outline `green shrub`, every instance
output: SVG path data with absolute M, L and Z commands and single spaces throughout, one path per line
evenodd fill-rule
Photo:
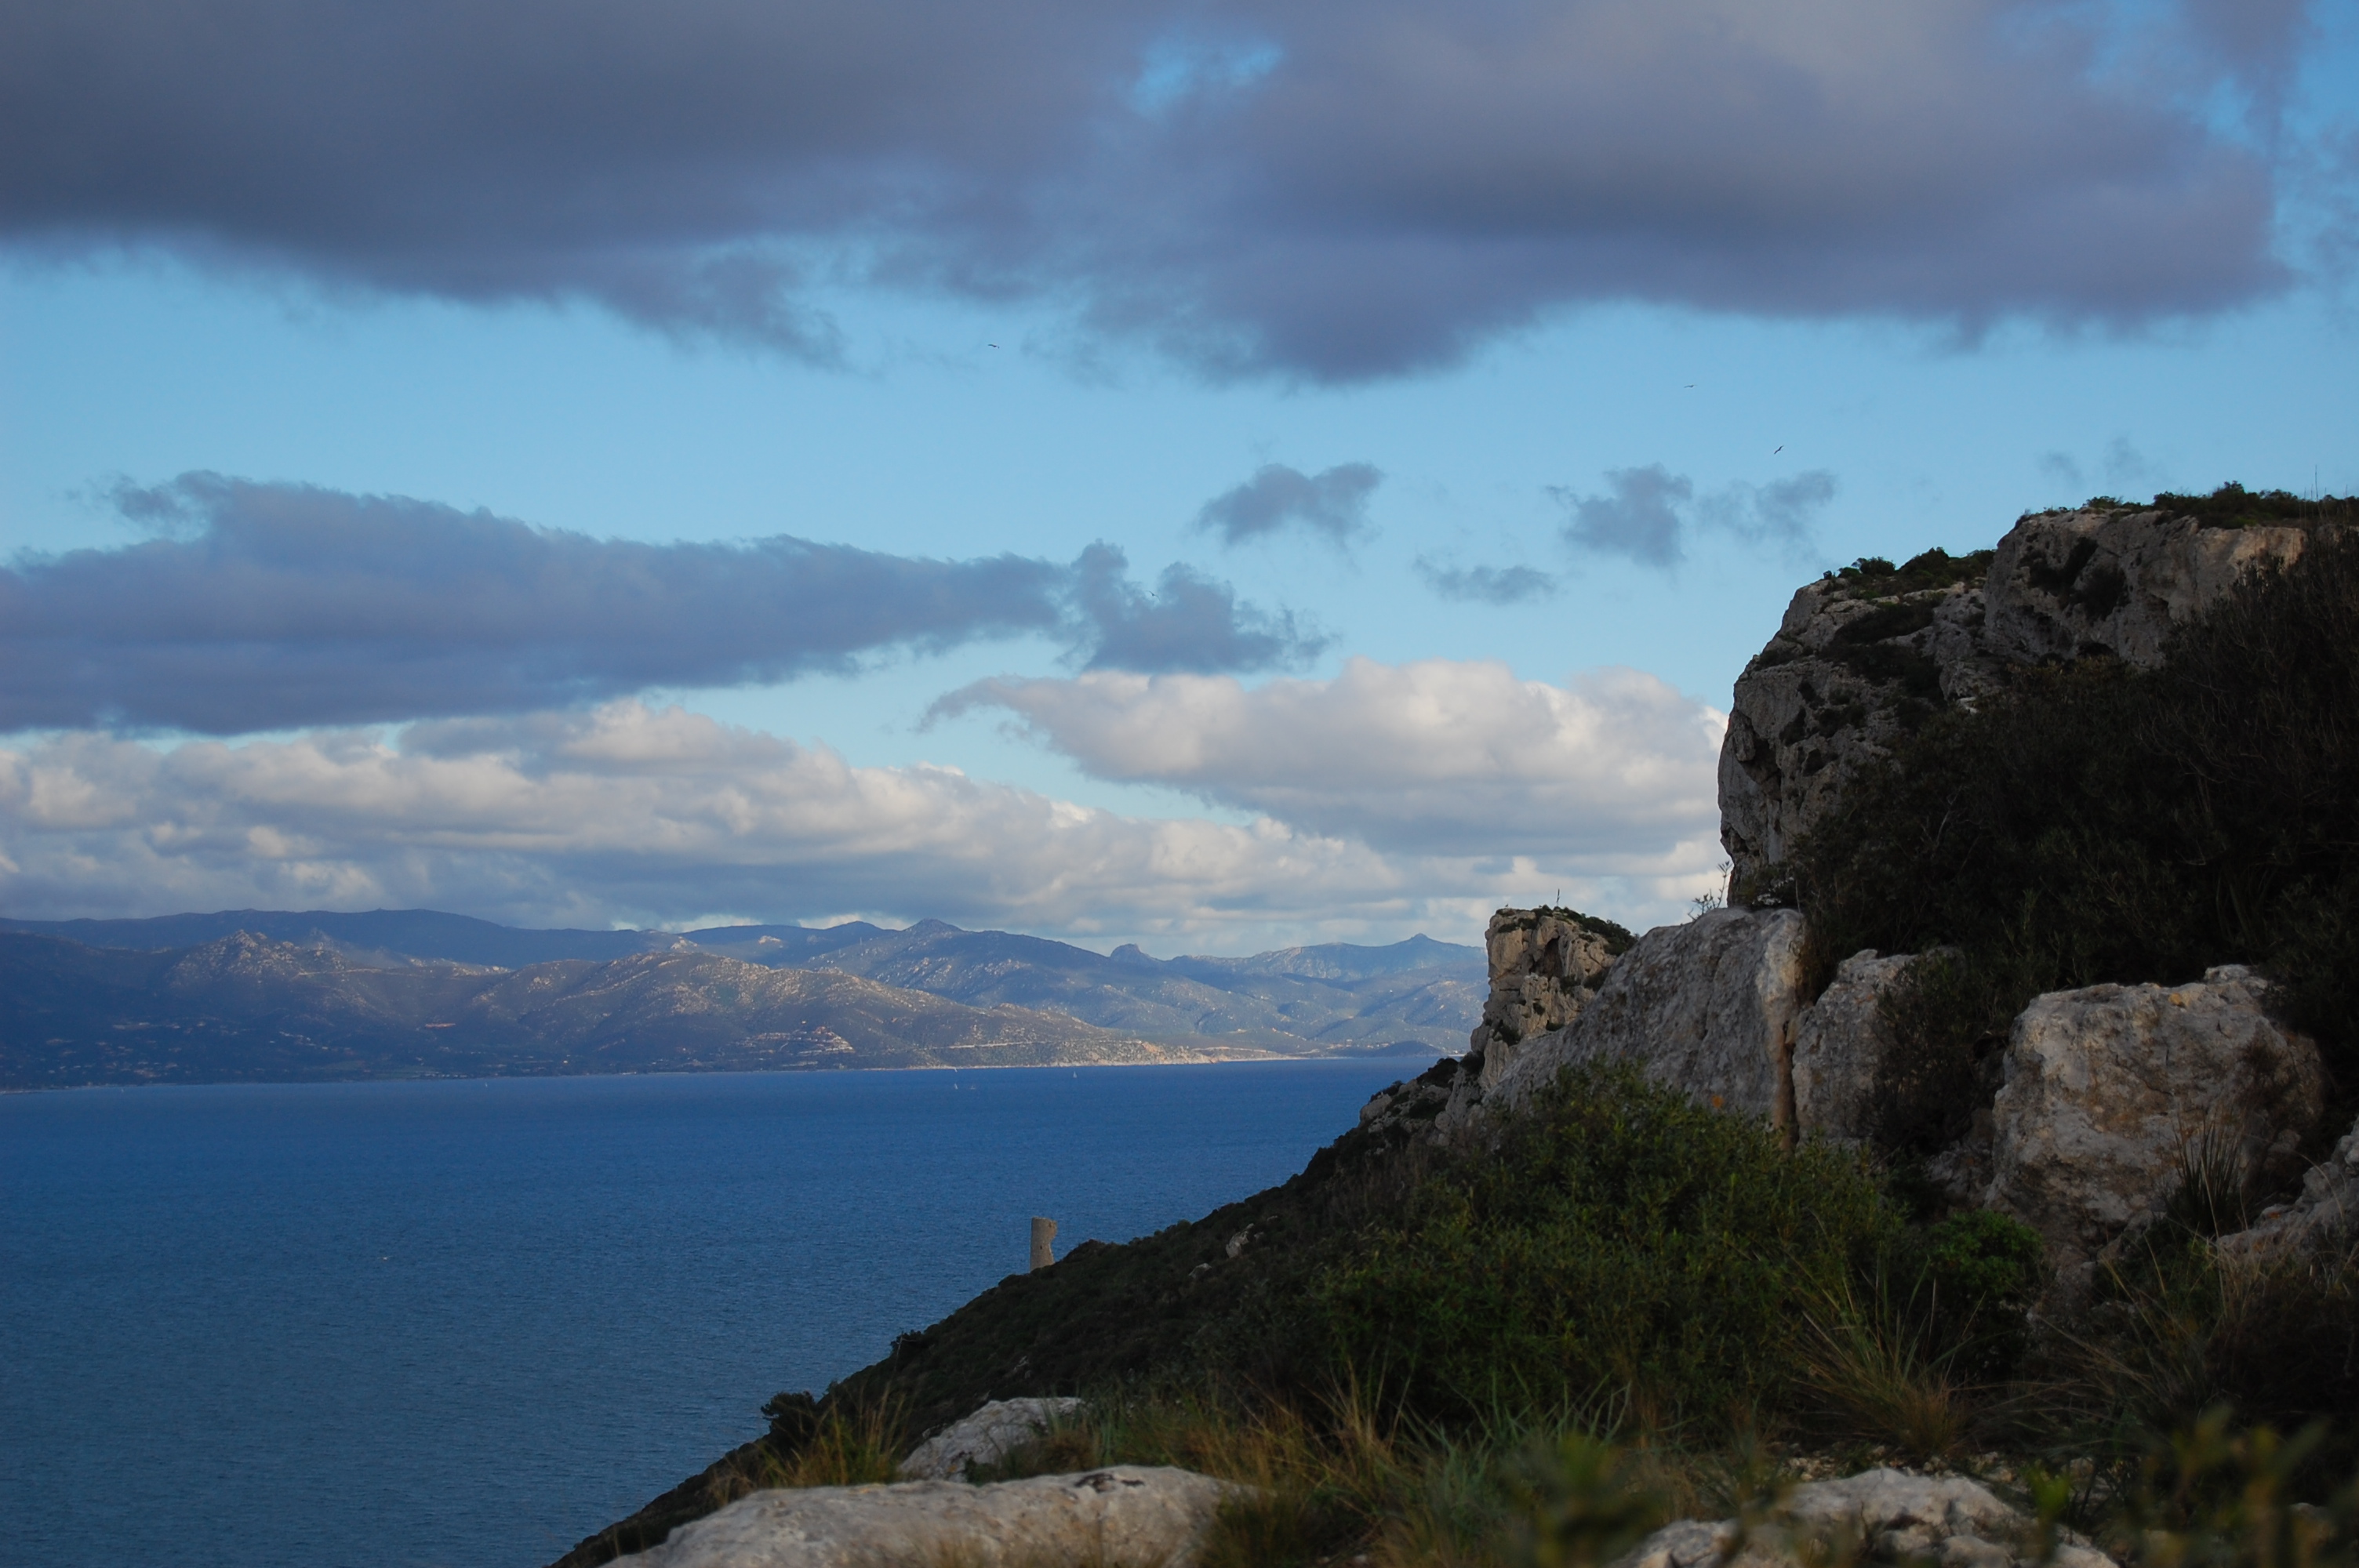
M 1923 1273 L 1929 1287 L 1945 1298 L 1946 1307 L 1963 1322 L 2026 1306 L 2038 1288 L 2043 1245 L 2038 1233 L 2018 1219 L 1994 1210 L 1975 1209 L 1953 1213 L 1931 1227 L 1923 1243 Z
M 1801 1305 L 1838 1287 L 1891 1230 L 1891 1213 L 1855 1155 L 1814 1142 L 1790 1152 L 1766 1124 L 1705 1108 L 1624 1068 L 1575 1069 L 1502 1132 L 1499 1144 L 1443 1166 L 1420 1186 L 1397 1220 L 1372 1226 L 1310 1286 L 1312 1322 L 1329 1361 L 1410 1411 L 1446 1421 L 1513 1409 L 1616 1409 L 1641 1428 L 1698 1423 L 1717 1431 L 1744 1426 L 1793 1382 Z
M 2256 963 L 2280 983 L 2279 1002 L 2294 1023 L 2320 1038 L 2343 1115 L 2359 1093 L 2359 533 L 2321 529 L 2294 567 L 2254 574 L 2173 641 L 2162 668 L 2142 673 L 2101 657 L 2022 673 L 2012 691 L 1933 718 L 1847 789 L 1836 810 L 1797 848 L 1789 867 L 1794 898 L 1811 918 L 1812 962 L 1821 976 L 1860 947 L 1903 952 L 1951 949 L 1887 1000 L 1898 1089 L 1880 1136 L 1886 1147 L 1923 1152 L 1951 1140 L 1996 1084 L 1991 1067 L 2009 1021 L 2034 994 L 2106 981 L 2182 982 L 2222 962 Z

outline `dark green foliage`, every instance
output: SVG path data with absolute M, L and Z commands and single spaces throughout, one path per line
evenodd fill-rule
M 1954 583 L 1979 581 L 1986 577 L 1995 552 L 1987 549 L 1954 557 L 1938 546 L 1923 552 L 1897 567 L 1884 557 L 1864 557 L 1849 566 L 1825 574 L 1824 580 L 1833 583 L 1845 596 L 1866 599 L 1890 598 L 1946 588 Z
M 1991 974 L 1952 950 L 1938 949 L 1911 965 L 1886 994 L 1882 1007 L 1892 1044 L 1878 1070 L 1882 1091 L 1872 1134 L 1882 1148 L 1924 1153 L 1946 1147 L 1969 1131 L 1972 1112 L 1995 1092 L 2011 996 L 1996 992 Z
M 1617 957 L 1636 942 L 1636 935 L 1626 928 L 1613 921 L 1564 906 L 1540 905 L 1522 912 L 1521 926 L 1526 929 L 1536 927 L 1541 917 L 1554 918 L 1603 938 L 1609 952 Z
M 1891 1227 L 1891 1214 L 1855 1156 L 1815 1143 L 1789 1152 L 1767 1126 L 1712 1111 L 1619 1069 L 1569 1073 L 1544 1108 L 1506 1126 L 1498 1149 L 1441 1169 L 1418 1188 L 1398 1221 L 1375 1225 L 1312 1283 L 1313 1306 L 1331 1361 L 1412 1410 L 1447 1420 L 1504 1408 L 1624 1408 L 1649 1425 L 1690 1423 L 1723 1430 L 1773 1406 L 1795 1377 L 1795 1337 L 1804 1303 L 1836 1290 Z
M 2354 497 L 2304 499 L 2283 490 L 2248 492 L 2242 484 L 2231 481 L 2206 496 L 2161 492 L 2153 498 L 2152 508 L 2173 515 L 2193 516 L 2211 526 L 2277 525 L 2359 520 L 2354 517 Z
M 1933 1226 L 1925 1238 L 1923 1258 L 1927 1282 L 1949 1297 L 1953 1309 L 1967 1318 L 2004 1307 L 2022 1308 L 2037 1291 L 2042 1244 L 2037 1232 L 2021 1221 L 1995 1210 L 1978 1209 L 1955 1213 Z
M 2044 1248 L 2038 1232 L 2013 1217 L 1992 1210 L 1972 1209 L 1951 1214 L 1924 1231 L 1912 1233 L 1898 1250 L 1915 1267 L 1929 1342 L 1965 1375 L 1985 1382 L 2011 1373 L 2023 1356 L 2028 1338 L 2027 1310 L 2047 1281 L 2041 1268 Z
M 2132 1459 L 2154 1433 L 2182 1430 L 2220 1411 L 2232 1411 L 2235 1421 L 2290 1430 L 2325 1420 L 2329 1452 L 2346 1476 L 2359 1454 L 2359 1258 L 2340 1250 L 2229 1257 L 2173 1222 L 2153 1225 L 2131 1240 L 2120 1260 L 2099 1270 L 2094 1303 L 2040 1352 L 2035 1386 L 2043 1419 L 2085 1451 Z
M 2149 502 L 2132 502 L 2108 495 L 2093 496 L 2077 507 L 2052 508 L 2049 512 L 2159 512 L 2170 517 L 2191 517 L 2206 527 L 2234 528 L 2253 525 L 2285 526 L 2359 521 L 2359 498 L 2323 496 L 2309 499 L 2283 490 L 2252 492 L 2237 481 L 2228 481 L 2208 494 L 2159 492 Z
M 2183 981 L 2221 962 L 2253 962 L 2274 975 L 2291 1022 L 2320 1037 L 2342 1099 L 2359 1088 L 2359 537 L 2323 531 L 2292 568 L 2255 576 L 2175 640 L 2164 668 L 2145 674 L 2097 657 L 2024 674 L 2013 694 L 1934 718 L 1850 789 L 1837 812 L 1799 847 L 1791 865 L 1795 898 L 1810 915 L 1821 972 L 1852 951 L 1954 949 L 1890 1004 L 1904 1069 L 1884 1141 L 1921 1152 L 1954 1137 L 1992 1083 L 1987 1065 L 2008 1021 L 2033 994 L 2105 981 Z

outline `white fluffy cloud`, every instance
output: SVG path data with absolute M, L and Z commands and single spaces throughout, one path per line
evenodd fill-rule
M 1494 903 L 1533 894 L 1552 873 L 1578 889 L 1580 867 L 1516 852 L 1504 833 L 1483 857 L 1392 854 L 1351 838 L 1265 817 L 1246 825 L 1121 816 L 933 767 L 856 768 L 832 751 L 723 725 L 703 716 L 624 700 L 589 712 L 416 724 L 400 732 L 320 731 L 288 740 L 186 742 L 165 750 L 83 731 L 0 750 L 0 904 L 17 916 L 153 914 L 199 908 L 440 906 L 532 925 L 680 922 L 720 914 L 771 919 L 929 916 L 1098 939 L 1142 938 L 1159 950 L 1236 950 L 1326 935 L 1388 940 L 1420 928 L 1466 937 Z M 1704 849 L 1660 844 L 1593 867 L 1615 877 L 1614 903 L 1635 919 L 1677 905 Z
M 1436 855 L 1526 854 L 1601 864 L 1662 854 L 1673 844 L 1711 838 L 1716 827 L 1716 757 L 1725 717 L 1647 674 L 1624 668 L 1590 672 L 1561 687 L 1519 679 L 1501 662 L 1430 660 L 1395 666 L 1354 657 L 1334 680 L 1275 680 L 1250 689 L 1233 677 L 1089 673 L 1076 679 L 1001 679 L 975 684 L 943 700 L 938 713 L 995 706 L 1014 712 L 1029 730 L 1100 778 L 1179 786 L 1214 803 L 1266 813 L 1306 831 L 1348 836 L 1390 851 Z

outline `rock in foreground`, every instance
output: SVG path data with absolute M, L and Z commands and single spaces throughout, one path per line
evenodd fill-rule
M 1828 1561 L 1831 1549 L 1856 1542 L 1866 1562 L 1938 1565 L 1943 1568 L 2025 1568 L 2044 1561 L 2055 1568 L 2113 1568 L 2110 1557 L 2069 1540 L 2046 1555 L 2037 1541 L 2033 1519 L 2010 1508 L 1975 1481 L 1958 1476 L 1930 1477 L 1888 1467 L 1797 1487 L 1767 1524 L 1745 1536 L 1736 1521 L 1680 1521 L 1656 1532 L 1613 1568 L 1787 1568 L 1795 1563 Z
M 1992 1110 L 1996 1131 L 1987 1206 L 2010 1211 L 2040 1231 L 2059 1263 L 2086 1260 L 2130 1225 L 2156 1211 L 2177 1184 L 2185 1162 L 2208 1143 L 2254 1181 L 2289 1162 L 2301 1138 L 2316 1125 L 2321 1110 L 2321 1068 L 2316 1044 L 2274 1022 L 2264 1010 L 2266 984 L 2247 968 L 2231 966 L 2210 969 L 2201 983 L 2171 987 L 2104 985 L 2039 996 L 2016 1019 L 2006 1061 L 2006 1082 Z
M 773 1490 L 756 1494 L 678 1530 L 658 1547 L 619 1560 L 636 1568 L 873 1568 L 878 1564 L 955 1561 L 983 1567 L 1040 1562 L 1158 1563 L 1181 1568 L 1191 1563 L 1232 1485 L 1178 1468 L 1120 1466 L 1080 1474 L 1038 1477 L 979 1487 L 949 1481 Z

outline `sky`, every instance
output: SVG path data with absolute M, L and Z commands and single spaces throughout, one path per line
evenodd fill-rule
M 1858 557 L 1986 547 L 2026 509 L 2219 485 L 2358 492 L 2359 5 L 2289 0 L 2063 4 L 1963 0 L 1381 0 L 1348 9 L 1274 0 L 1011 0 L 1010 5 L 437 0 L 393 9 L 317 0 L 27 0 L 0 13 L 0 914 L 40 919 L 231 908 L 438 907 L 525 925 L 946 920 L 1166 955 L 1430 935 L 1470 942 L 1497 905 L 1563 901 L 1643 929 L 1719 891 L 1715 757 L 1734 681 L 1801 583 Z

